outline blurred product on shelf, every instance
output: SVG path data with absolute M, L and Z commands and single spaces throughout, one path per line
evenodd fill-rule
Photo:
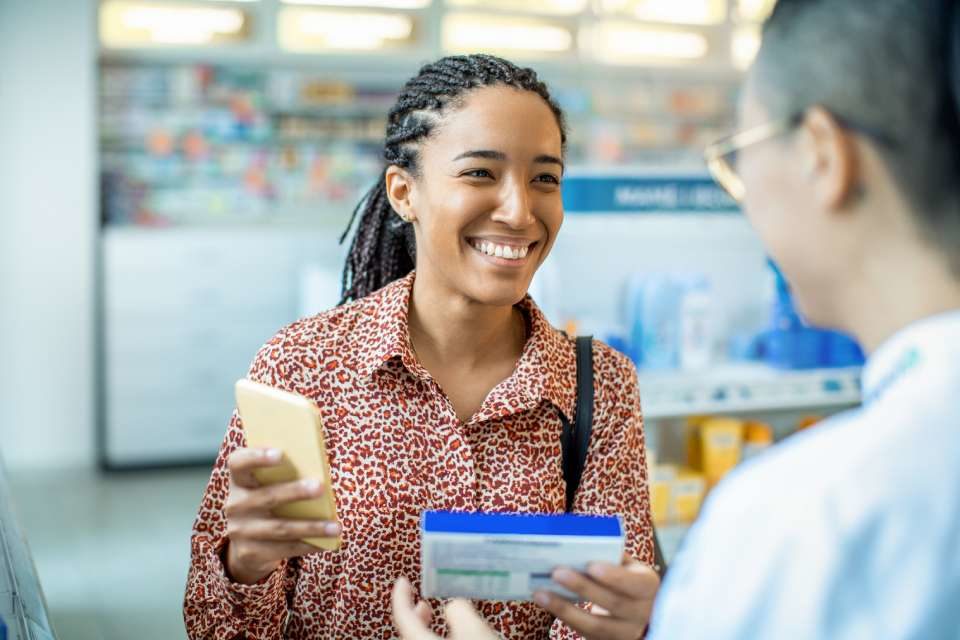
M 658 464 L 653 467 L 650 479 L 651 512 L 654 522 L 658 527 L 668 525 L 680 524 L 687 525 L 692 524 L 696 519 L 707 491 L 707 483 L 703 474 L 693 469 L 667 464 Z
M 704 274 L 662 273 L 633 274 L 627 280 L 623 297 L 623 325 L 629 328 L 629 338 L 625 344 L 627 352 L 638 365 L 651 370 L 677 369 L 701 370 L 709 366 L 713 361 L 714 337 L 711 320 L 712 304 L 712 290 L 709 280 Z
M 676 465 L 658 464 L 653 467 L 650 476 L 650 496 L 652 517 L 655 524 L 660 525 L 670 522 L 670 503 L 672 492 L 672 484 L 676 477 Z
M 779 269 L 770 261 L 770 266 L 773 276 L 775 295 L 771 309 L 770 326 L 757 337 L 757 348 L 761 357 L 769 364 L 777 368 L 786 369 L 843 368 L 864 365 L 864 354 L 855 341 L 841 333 L 815 328 L 806 324 L 796 308 L 790 288 Z
M 103 194 L 103 221 L 108 224 L 154 226 L 200 224 L 296 221 L 341 223 L 379 172 L 379 146 L 383 133 L 389 92 L 377 87 L 349 87 L 335 81 L 322 82 L 313 77 L 270 70 L 245 71 L 225 66 L 140 66 L 109 64 L 101 66 L 100 135 Z
M 742 459 L 746 461 L 762 453 L 771 447 L 774 443 L 774 432 L 772 426 L 762 422 L 748 421 L 744 423 L 743 432 L 743 442 Z
M 630 356 L 639 367 L 653 371 L 680 369 L 688 371 L 703 371 L 716 362 L 715 352 L 718 339 L 714 319 L 717 312 L 710 278 L 701 273 L 667 272 L 633 273 L 626 278 L 621 299 L 621 331 L 612 331 L 602 337 Z M 811 327 L 805 324 L 796 308 L 788 286 L 772 264 L 775 286 L 768 328 L 752 335 L 739 334 L 728 337 L 728 351 L 732 359 L 762 361 L 778 369 L 797 370 L 844 368 L 862 366 L 864 355 L 854 340 L 840 333 Z
M 703 473 L 708 487 L 712 488 L 740 462 L 743 447 L 744 423 L 738 419 L 723 417 L 691 417 L 688 422 L 687 441 L 687 463 L 691 468 Z
M 681 527 L 673 533 L 682 538 L 681 530 L 696 520 L 706 496 L 724 477 L 740 464 L 763 454 L 775 444 L 775 430 L 771 424 L 757 420 L 720 416 L 693 416 L 686 419 L 686 465 L 661 462 L 655 447 L 648 447 L 647 454 L 652 516 L 657 527 Z M 823 419 L 814 415 L 800 419 L 798 429 L 805 428 Z
M 712 320 L 713 308 L 713 290 L 708 278 L 703 275 L 692 276 L 684 289 L 680 307 L 680 342 L 679 355 L 681 368 L 687 370 L 704 370 L 712 363 L 715 344 Z
M 701 473 L 691 469 L 680 469 L 674 479 L 671 494 L 671 514 L 674 520 L 679 523 L 692 523 L 698 516 L 707 489 L 705 476 Z
M 826 418 L 822 416 L 805 416 L 798 421 L 796 430 L 799 432 L 810 428 L 823 421 Z
M 178 65 L 158 62 L 109 60 L 100 64 L 100 145 L 104 222 L 108 224 L 152 226 L 270 223 L 341 224 L 381 171 L 380 155 L 387 113 L 399 87 L 390 73 L 337 73 L 275 67 L 229 64 Z M 569 77 L 554 83 L 558 99 L 575 122 L 568 147 L 568 162 L 584 164 L 639 162 L 686 156 L 730 123 L 734 101 L 732 83 L 719 79 L 707 85 L 689 80 L 636 79 L 626 97 L 620 84 L 596 78 L 587 86 Z

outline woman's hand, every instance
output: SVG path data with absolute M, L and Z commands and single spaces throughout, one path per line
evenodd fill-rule
M 567 569 L 557 569 L 552 576 L 554 581 L 592 604 L 592 611 L 586 611 L 558 595 L 543 591 L 537 592 L 534 597 L 538 604 L 588 640 L 636 640 L 644 635 L 651 615 L 654 599 L 660 584 L 659 575 L 650 567 L 625 556 L 622 566 L 605 563 L 596 563 L 589 566 L 586 575 Z
M 411 584 L 404 578 L 399 578 L 393 587 L 392 606 L 394 624 L 402 640 L 441 640 L 428 628 L 432 618 L 432 613 L 428 604 L 422 600 L 414 607 Z M 499 636 L 487 625 L 468 602 L 461 600 L 454 600 L 445 606 L 445 615 L 450 631 L 449 640 L 499 640 Z
M 270 449 L 238 449 L 229 456 L 227 463 L 230 473 L 229 496 L 224 506 L 228 543 L 225 558 L 225 568 L 232 580 L 244 584 L 254 584 L 273 572 L 285 559 L 318 551 L 316 547 L 302 542 L 303 538 L 328 537 L 335 538 L 341 533 L 338 523 L 313 520 L 295 520 L 275 517 L 271 512 L 276 507 L 289 502 L 319 497 L 327 490 L 316 480 L 311 479 L 262 487 L 253 475 L 254 470 L 278 465 L 282 458 L 282 451 Z

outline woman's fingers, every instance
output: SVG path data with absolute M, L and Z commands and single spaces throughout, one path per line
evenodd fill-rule
M 642 636 L 645 627 L 634 622 L 621 620 L 612 616 L 593 613 L 579 607 L 558 595 L 546 592 L 538 592 L 536 600 L 539 605 L 576 632 L 588 640 L 636 640 Z
M 419 614 L 413 603 L 413 595 L 412 586 L 406 578 L 401 577 L 395 583 L 392 594 L 392 609 L 394 625 L 402 640 L 441 640 L 438 636 L 432 633 L 422 617 L 422 608 Z
M 604 609 L 613 617 L 628 620 L 647 622 L 652 608 L 652 603 L 659 587 L 659 578 L 652 568 L 631 560 L 625 567 L 601 563 L 590 565 L 587 574 L 563 568 L 554 572 L 553 577 L 554 581 L 579 596 L 581 600 L 590 602 Z
M 633 600 L 579 572 L 568 569 L 558 569 L 552 575 L 553 581 L 579 596 L 581 601 L 591 602 L 603 608 L 614 617 L 621 618 L 631 618 L 635 604 Z
M 261 449 L 241 448 L 231 453 L 227 460 L 227 466 L 230 472 L 232 481 L 235 485 L 249 489 L 258 488 L 260 485 L 253 473 L 257 469 L 275 466 L 282 460 L 282 452 L 276 449 Z
M 320 481 L 315 479 L 305 479 L 299 481 L 277 484 L 266 487 L 249 490 L 244 500 L 244 506 L 247 510 L 268 513 L 277 507 L 287 503 L 315 498 L 322 496 L 326 490 Z
M 598 583 L 613 591 L 633 600 L 653 600 L 658 592 L 660 584 L 660 577 L 653 568 L 630 558 L 626 558 L 621 566 L 605 563 L 595 563 L 590 565 L 587 570 L 587 574 Z
M 457 599 L 447 604 L 445 608 L 445 615 L 450 631 L 451 640 L 496 640 L 500 637 L 488 626 L 471 604 L 464 600 Z
M 426 601 L 420 601 L 414 609 L 419 618 L 428 626 L 432 623 L 433 617 L 432 609 Z
M 229 521 L 227 527 L 227 534 L 232 540 L 243 539 L 271 542 L 288 542 L 297 541 L 307 538 L 335 538 L 340 534 L 341 528 L 339 524 L 335 522 L 312 520 L 302 520 L 275 518 L 260 518 L 235 521 Z

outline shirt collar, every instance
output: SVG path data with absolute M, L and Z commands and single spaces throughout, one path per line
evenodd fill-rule
M 546 400 L 551 403 L 572 421 L 576 403 L 576 353 L 573 341 L 552 326 L 530 296 L 526 296 L 519 304 L 527 319 L 529 332 L 527 343 L 512 377 L 524 388 L 526 394 L 534 401 Z
M 956 350 L 960 345 L 960 309 L 925 318 L 912 324 L 901 330 L 888 339 L 870 356 L 864 370 L 863 379 L 864 404 L 868 404 L 880 397 L 906 374 L 919 367 L 928 365 L 929 361 L 941 359 L 947 351 Z M 948 360 L 957 356 L 947 355 Z
M 407 369 L 414 371 L 419 367 L 410 345 L 408 325 L 409 305 L 415 273 L 410 274 L 384 287 L 361 302 L 361 311 L 374 326 L 370 334 L 380 337 L 376 340 L 362 342 L 358 347 L 359 373 L 366 379 L 391 360 L 399 358 Z
M 498 391 L 523 406 L 531 406 L 545 400 L 557 407 L 568 419 L 572 420 L 576 401 L 576 356 L 573 342 L 552 326 L 531 298 L 527 295 L 517 306 L 523 311 L 528 323 L 528 339 L 514 373 L 498 387 Z M 389 361 L 399 359 L 406 369 L 421 378 L 429 375 L 418 362 L 409 340 L 409 307 L 415 273 L 410 274 L 388 285 L 360 303 L 361 311 L 374 326 L 372 333 L 381 339 L 358 345 L 358 372 L 365 378 L 372 375 Z

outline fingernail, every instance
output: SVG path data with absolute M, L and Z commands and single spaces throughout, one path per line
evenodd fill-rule
M 552 577 L 554 581 L 564 585 L 568 587 L 567 583 L 572 582 L 576 577 L 575 573 L 571 570 L 566 568 L 559 568 L 553 572 Z
M 306 479 L 301 481 L 302 486 L 309 492 L 317 492 L 321 488 L 321 484 L 319 480 L 310 478 L 312 479 Z
M 592 563 L 587 566 L 587 574 L 592 577 L 598 579 L 602 579 L 607 573 L 607 568 L 605 564 L 599 563 Z
M 279 461 L 282 457 L 282 451 L 279 449 L 274 448 L 266 450 L 264 455 L 268 460 L 273 461 Z
M 326 525 L 325 531 L 328 536 L 338 536 L 341 532 L 341 528 L 339 524 L 335 523 L 330 524 Z
M 549 603 L 549 595 L 539 591 L 534 593 L 533 598 L 536 604 L 542 607 L 546 607 Z

